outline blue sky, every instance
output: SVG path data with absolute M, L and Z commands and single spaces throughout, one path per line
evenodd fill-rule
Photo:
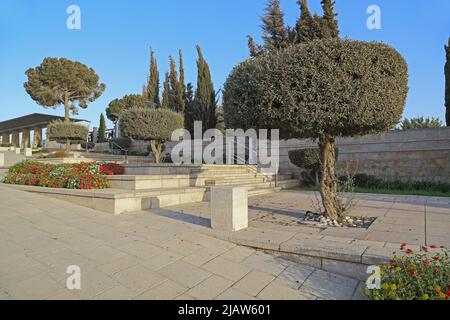
M 248 57 L 246 35 L 250 34 L 260 40 L 260 20 L 266 1 L 262 0 L 97 0 L 93 1 L 83 0 L 2 0 L 0 15 L 0 100 L 2 110 L 0 121 L 34 112 L 63 115 L 62 107 L 55 110 L 39 107 L 27 94 L 23 88 L 26 77 L 24 73 L 28 68 L 38 66 L 44 57 L 64 57 L 82 62 L 95 69 L 107 87 L 103 95 L 85 110 L 81 110 L 79 118 L 90 120 L 97 126 L 99 116 L 111 100 L 132 93 L 140 93 L 147 76 L 149 60 L 149 46 L 153 47 L 156 53 L 162 77 L 168 66 L 167 58 L 170 54 L 176 56 L 179 48 L 183 49 L 187 81 L 196 82 L 196 44 L 200 44 L 210 65 L 215 87 L 220 88 L 234 65 Z M 444 85 L 443 66 L 445 61 L 444 46 L 450 36 L 450 0 L 421 1 L 415 0 L 337 0 L 341 35 L 351 39 L 383 41 L 391 45 L 404 55 L 409 65 L 410 79 L 410 92 L 404 116 L 432 116 L 444 119 Z M 376 4 L 381 8 L 382 30 L 369 30 L 366 26 L 368 5 Z M 81 30 L 70 30 L 66 29 L 67 7 L 74 4 L 81 8 Z M 281 0 L 288 24 L 294 24 L 299 11 L 295 0 Z M 311 11 L 320 12 L 320 0 L 309 0 Z

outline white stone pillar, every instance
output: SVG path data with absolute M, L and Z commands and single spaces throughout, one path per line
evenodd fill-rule
M 213 229 L 224 231 L 229 231 L 233 232 L 248 228 L 248 190 L 244 187 L 211 187 L 211 225 Z

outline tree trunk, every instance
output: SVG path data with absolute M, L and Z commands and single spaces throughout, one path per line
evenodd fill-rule
M 161 145 L 156 142 L 158 141 L 151 140 L 150 143 L 151 148 L 153 153 L 155 157 L 155 161 L 158 165 L 160 162 L 162 150 L 162 146 Z
M 65 122 L 70 122 L 70 116 L 69 101 L 69 97 L 67 92 L 66 90 L 64 100 L 65 118 Z M 71 143 L 70 139 L 66 139 L 66 152 L 70 153 L 71 151 Z
M 342 214 L 342 207 L 337 196 L 337 192 L 338 182 L 335 173 L 335 166 L 336 154 L 334 138 L 324 135 L 319 138 L 321 169 L 320 190 L 322 201 L 325 211 L 325 215 L 329 218 L 335 220 L 339 219 Z

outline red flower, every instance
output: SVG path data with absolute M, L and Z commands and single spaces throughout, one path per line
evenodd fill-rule
M 427 259 L 426 259 L 422 262 L 424 262 L 424 265 L 429 266 L 430 265 L 430 261 Z
M 440 261 L 440 257 L 436 256 L 432 258 L 434 261 Z
M 428 252 L 428 247 L 424 246 L 422 246 L 421 250 L 424 252 Z
M 436 245 L 431 245 L 431 248 L 436 249 L 440 247 Z
M 400 249 L 403 250 L 407 245 L 408 247 L 408 243 L 402 243 Z
M 413 250 L 409 249 L 404 252 L 407 254 L 412 254 L 415 252 Z
M 413 276 L 415 276 L 417 274 L 417 270 L 413 269 L 411 269 L 410 271 L 409 269 L 409 274 Z

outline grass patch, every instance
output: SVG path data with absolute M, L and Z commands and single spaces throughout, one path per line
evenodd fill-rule
M 367 188 L 355 187 L 352 193 L 361 193 L 376 194 L 399 195 L 415 195 L 420 196 L 441 197 L 450 197 L 450 192 L 433 191 L 425 190 L 401 190 L 385 189 Z M 302 191 L 319 191 L 319 188 L 315 187 L 296 187 L 291 190 Z

